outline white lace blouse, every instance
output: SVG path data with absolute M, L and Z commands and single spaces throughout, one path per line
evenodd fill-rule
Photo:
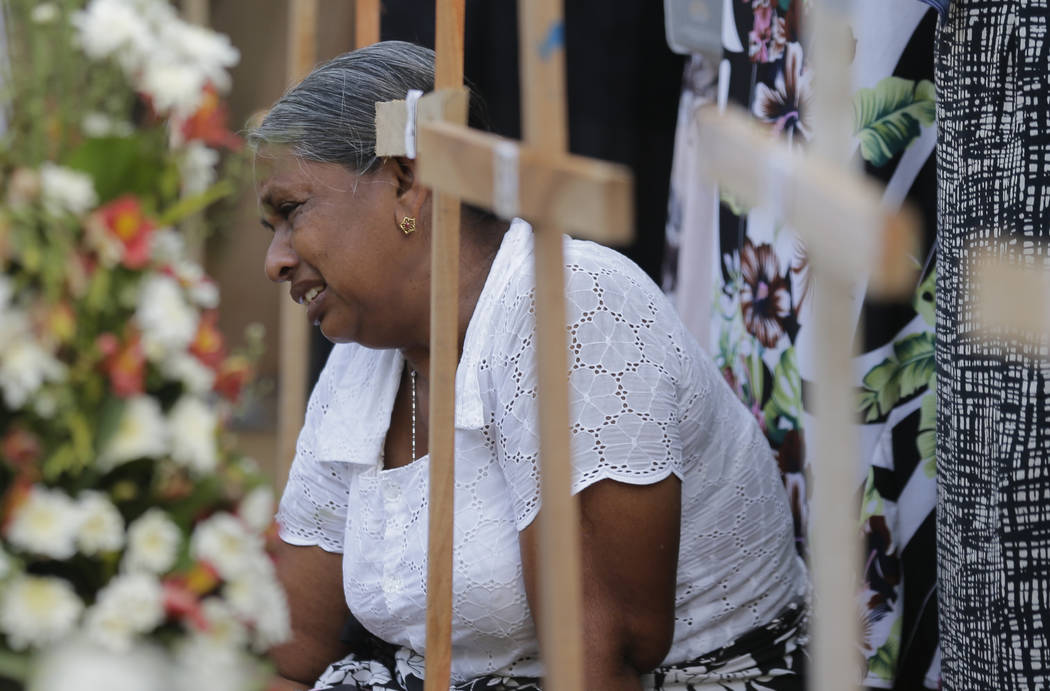
M 732 642 L 737 636 L 772 619 L 783 607 L 806 592 L 806 575 L 796 552 L 786 498 L 769 447 L 753 417 L 737 399 L 651 279 L 622 255 L 593 243 L 565 239 L 571 370 L 570 389 L 575 493 L 605 478 L 632 484 L 653 484 L 674 473 L 682 482 L 682 513 L 673 644 L 666 663 L 684 662 Z M 505 236 L 469 324 L 456 380 L 456 468 L 452 677 L 458 682 L 493 673 L 540 677 L 537 639 L 526 598 L 517 537 L 539 512 L 532 230 L 517 219 Z M 395 469 L 383 470 L 382 449 L 404 362 L 399 350 L 376 351 L 352 344 L 336 345 L 311 396 L 278 516 L 281 538 L 294 545 L 314 545 L 343 554 L 344 591 L 349 608 L 366 628 L 382 639 L 424 653 L 428 457 Z

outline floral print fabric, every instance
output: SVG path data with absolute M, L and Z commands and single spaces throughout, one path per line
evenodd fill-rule
M 858 0 L 851 30 L 856 40 L 854 110 L 855 160 L 886 187 L 886 202 L 899 205 L 907 197 L 923 211 L 928 229 L 923 253 L 914 260 L 922 270 L 912 301 L 890 304 L 863 300 L 866 277 L 859 277 L 854 289 L 859 328 L 855 378 L 863 467 L 858 469 L 859 529 L 866 545 L 862 589 L 857 596 L 858 617 L 863 626 L 863 683 L 874 688 L 936 688 L 939 678 L 933 522 L 935 499 L 934 437 L 933 296 L 936 271 L 931 253 L 935 216 L 933 42 L 937 14 L 914 0 Z M 744 209 L 730 193 L 720 191 L 717 208 L 700 223 L 675 211 L 689 207 L 689 194 L 707 195 L 706 190 L 673 184 L 668 227 L 669 258 L 664 287 L 675 294 L 679 309 L 692 316 L 704 309 L 709 316 L 707 328 L 693 330 L 710 348 L 727 381 L 752 412 L 775 451 L 792 506 L 799 550 L 807 555 L 809 461 L 805 435 L 810 424 L 809 389 L 821 366 L 812 359 L 818 335 L 806 326 L 812 323 L 808 253 L 796 234 L 763 208 Z M 800 38 L 810 3 L 803 0 L 734 0 L 727 2 L 717 98 L 743 107 L 791 147 L 804 147 L 822 134 L 813 127 L 810 107 L 815 69 Z M 683 262 L 692 235 L 703 235 L 712 248 L 704 266 Z M 713 291 L 694 291 L 707 305 L 690 305 L 687 290 L 693 272 L 713 277 Z M 695 86 L 687 71 L 684 93 Z M 676 159 L 676 168 L 689 169 L 689 162 Z M 696 125 L 680 119 L 680 131 Z M 756 170 L 756 178 L 771 172 Z

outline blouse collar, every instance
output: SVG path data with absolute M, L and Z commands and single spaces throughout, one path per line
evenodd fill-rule
M 336 368 L 334 379 L 326 385 L 324 373 L 317 387 L 332 386 L 330 405 L 346 411 L 343 415 L 323 415 L 316 427 L 311 426 L 310 412 L 298 445 L 311 448 L 320 460 L 375 465 L 381 456 L 405 361 L 400 350 L 375 350 L 349 344 L 335 346 L 326 368 Z M 463 350 L 456 374 L 455 427 L 464 430 L 481 430 L 484 425 L 484 410 L 478 374 L 480 362 L 493 335 L 493 327 L 500 299 L 522 264 L 532 256 L 532 230 L 524 220 L 514 219 L 502 240 L 468 325 Z

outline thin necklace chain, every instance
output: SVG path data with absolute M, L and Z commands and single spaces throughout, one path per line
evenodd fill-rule
M 417 407 L 416 384 L 416 371 L 410 368 L 411 402 L 411 460 L 416 461 L 416 413 Z

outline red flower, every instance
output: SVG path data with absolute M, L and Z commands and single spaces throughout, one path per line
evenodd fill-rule
M 40 457 L 42 449 L 39 438 L 34 434 L 20 426 L 15 426 L 9 430 L 0 443 L 0 456 L 7 462 L 17 467 L 29 467 Z
M 123 245 L 123 255 L 120 262 L 126 267 L 132 269 L 141 269 L 148 263 L 150 250 L 150 242 L 154 226 L 146 217 L 139 202 L 134 196 L 125 195 L 101 207 L 97 212 L 105 228 Z
M 205 616 L 198 596 L 177 579 L 166 579 L 163 584 L 163 602 L 166 613 L 177 620 L 185 620 L 193 627 L 199 631 L 205 631 L 209 630 L 209 624 Z
M 222 335 L 216 326 L 218 315 L 217 311 L 211 311 L 202 315 L 199 321 L 196 335 L 190 346 L 190 352 L 204 364 L 213 369 L 218 369 L 222 363 L 225 356 L 225 349 Z
M 224 147 L 234 151 L 240 150 L 242 143 L 241 139 L 226 127 L 228 116 L 228 110 L 225 104 L 219 98 L 214 87 L 208 85 L 205 89 L 201 105 L 195 113 L 183 122 L 181 130 L 186 140 L 199 140 L 212 147 Z
M 232 402 L 236 403 L 240 396 L 244 387 L 253 375 L 252 363 L 245 357 L 238 355 L 234 355 L 224 361 L 219 369 L 213 389 L 218 393 Z
M 99 336 L 96 342 L 99 349 L 104 356 L 103 366 L 115 394 L 121 397 L 129 397 L 142 393 L 144 389 L 145 367 L 145 358 L 141 343 L 141 335 L 136 331 L 122 344 L 112 333 L 105 333 Z

